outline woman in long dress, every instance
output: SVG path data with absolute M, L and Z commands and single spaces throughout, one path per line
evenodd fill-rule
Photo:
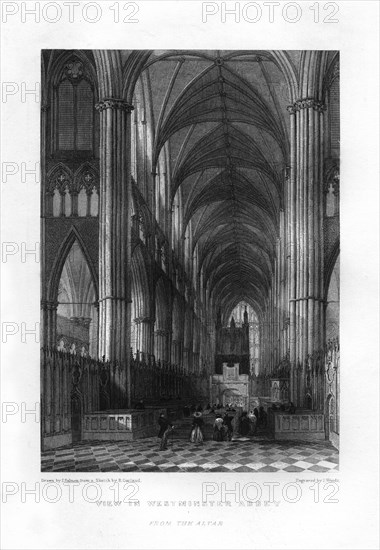
M 198 444 L 202 444 L 204 439 L 203 431 L 203 427 L 204 423 L 201 412 L 195 412 L 193 416 L 193 421 L 192 428 L 190 436 L 190 442 Z
M 213 436 L 213 440 L 216 441 L 223 441 L 224 439 L 224 431 L 223 420 L 220 414 L 217 414 L 215 420 L 214 425 Z
M 250 428 L 249 431 L 249 435 L 255 435 L 256 429 L 257 419 L 253 411 L 254 410 L 251 410 L 248 415 L 249 420 L 249 424 Z

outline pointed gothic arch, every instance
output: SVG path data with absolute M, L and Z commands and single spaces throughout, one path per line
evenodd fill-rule
M 86 161 L 77 169 L 74 175 L 74 186 L 75 190 L 79 192 L 81 188 L 83 188 L 89 191 L 95 188 L 99 193 L 100 184 L 99 177 L 99 172 L 95 166 L 91 162 Z
M 74 181 L 74 176 L 71 170 L 64 162 L 59 162 L 48 172 L 46 180 L 47 180 L 46 191 L 49 193 L 53 193 L 56 188 L 61 192 L 64 192 L 66 188 L 72 189 Z
M 98 292 L 95 274 L 91 262 L 85 252 L 85 247 L 77 231 L 73 228 L 59 250 L 56 262 L 51 274 L 49 289 L 49 300 L 57 304 L 56 329 L 56 344 L 59 349 L 93 356 L 97 355 L 98 323 L 97 308 Z
M 95 298 L 98 302 L 98 277 L 89 254 L 86 246 L 80 234 L 74 225 L 72 226 L 66 237 L 63 241 L 57 252 L 56 256 L 47 285 L 47 300 L 55 303 L 58 293 L 59 280 L 62 272 L 63 266 L 74 242 L 77 241 L 90 271 L 95 291 Z

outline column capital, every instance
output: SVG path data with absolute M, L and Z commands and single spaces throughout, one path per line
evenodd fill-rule
M 130 113 L 134 108 L 130 103 L 123 99 L 113 98 L 105 98 L 98 102 L 94 107 L 100 112 L 101 112 L 107 109 L 117 110 L 121 110 Z
M 58 308 L 59 302 L 57 301 L 55 301 L 41 300 L 41 308 L 44 310 L 54 310 Z
M 154 323 L 154 319 L 149 317 L 138 317 L 140 318 L 135 318 L 134 321 L 136 324 L 145 323 Z
M 292 105 L 287 106 L 287 109 L 290 114 L 294 114 L 298 111 L 305 109 L 309 109 L 311 108 L 319 112 L 322 112 L 326 110 L 326 106 L 322 101 L 312 98 L 304 98 L 296 100 Z

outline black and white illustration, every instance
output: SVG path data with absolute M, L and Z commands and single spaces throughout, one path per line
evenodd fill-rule
M 340 416 L 339 304 L 340 288 L 339 257 L 340 114 L 339 105 L 339 51 L 318 50 L 258 51 L 234 50 L 42 50 L 41 105 L 41 256 L 41 471 L 46 472 L 271 472 L 337 472 Z

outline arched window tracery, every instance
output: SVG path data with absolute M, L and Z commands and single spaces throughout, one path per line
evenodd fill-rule
M 68 217 L 72 216 L 89 217 L 94 217 L 98 216 L 99 204 L 99 174 L 90 163 L 85 163 L 81 165 L 74 176 L 65 164 L 60 163 L 48 174 L 47 183 L 47 203 L 46 214 L 49 216 L 58 217 L 63 216 Z
M 59 156 L 78 153 L 93 153 L 94 149 L 95 127 L 95 92 L 94 83 L 88 70 L 79 58 L 74 56 L 65 62 L 53 86 L 53 138 L 52 142 L 54 155 Z

